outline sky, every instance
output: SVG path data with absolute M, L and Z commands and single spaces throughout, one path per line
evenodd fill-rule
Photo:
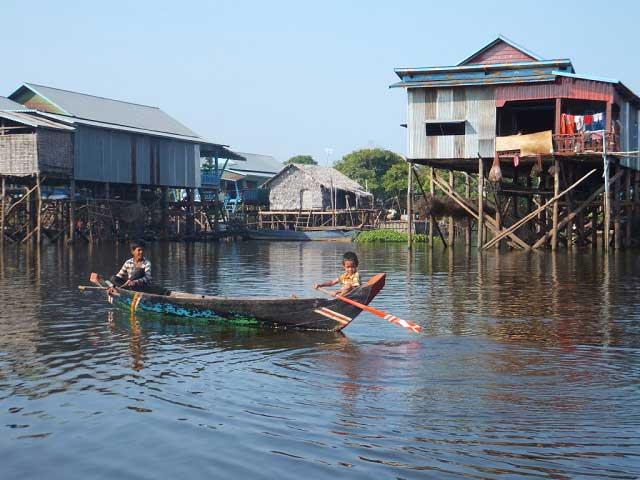
M 577 73 L 615 78 L 640 94 L 640 66 L 636 23 L 640 17 L 640 2 L 625 0 L 607 3 L 591 1 L 567 2 L 540 0 L 533 2 L 483 1 L 309 1 L 280 1 L 110 0 L 106 2 L 0 0 L 0 36 L 3 46 L 0 74 L 0 95 L 8 96 L 25 81 L 84 93 L 160 107 L 206 139 L 228 145 L 237 151 L 272 155 L 281 162 L 296 154 L 309 154 L 322 164 L 331 164 L 355 149 L 381 147 L 403 154 L 406 148 L 406 97 L 404 90 L 387 88 L 398 79 L 393 68 L 454 65 L 501 34 L 544 58 L 571 58 Z

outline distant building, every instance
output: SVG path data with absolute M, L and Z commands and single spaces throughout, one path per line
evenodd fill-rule
M 276 160 L 273 156 L 250 153 L 237 152 L 240 156 L 244 157 L 245 161 L 230 160 L 225 171 L 222 176 L 223 184 L 226 184 L 222 187 L 228 191 L 236 190 L 241 191 L 245 189 L 254 189 L 259 186 L 278 173 L 282 168 L 282 164 Z
M 363 187 L 334 168 L 324 167 L 315 165 L 289 164 L 282 169 L 279 173 L 263 184 L 263 188 L 269 188 L 269 196 L 270 210 L 281 210 L 285 211 L 298 210 L 321 210 L 355 208 L 368 208 L 372 205 L 373 195 L 365 191 Z
M 158 108 L 69 91 L 26 82 L 10 95 L 8 99 L 0 99 L 0 112 L 4 128 L 0 133 L 13 138 L 3 138 L 0 142 L 0 175 L 33 175 L 60 176 L 77 181 L 136 185 L 146 187 L 196 188 L 201 186 L 200 165 L 201 156 L 220 158 L 241 158 L 222 145 L 206 140 Z M 24 134 L 35 138 L 30 140 Z

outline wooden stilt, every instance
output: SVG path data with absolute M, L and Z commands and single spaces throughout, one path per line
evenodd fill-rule
M 630 248 L 631 246 L 632 228 L 631 230 L 632 224 L 633 211 L 634 209 L 631 200 L 632 200 L 631 187 L 631 169 L 625 168 L 625 188 L 624 186 L 626 219 L 627 219 L 625 227 L 625 239 L 624 244 L 625 248 Z
M 107 182 L 105 184 L 105 199 L 110 199 L 110 184 L 111 183 Z
M 588 207 L 593 201 L 598 196 L 606 189 L 604 185 L 597 189 L 579 206 L 572 212 L 571 212 L 558 224 L 558 228 L 563 228 L 568 222 L 572 221 L 575 216 L 584 209 Z M 552 236 L 553 232 L 548 232 L 544 235 L 533 244 L 532 248 L 537 248 L 545 244 L 548 239 Z M 614 176 L 609 181 L 609 183 L 612 183 L 620 177 Z M 592 170 L 593 173 L 596 170 Z M 574 183 L 574 187 L 575 185 L 578 183 Z
M 468 249 L 471 245 L 471 220 L 468 216 L 464 224 L 466 224 L 465 229 L 465 243 Z M 469 174 L 465 172 L 464 174 L 465 178 L 465 196 L 468 202 L 470 199 L 470 178 Z
M 591 210 L 592 210 L 591 219 L 592 217 L 592 233 L 591 231 L 592 250 L 597 250 L 597 235 L 599 219 L 599 210 L 597 206 L 593 206 Z
M 0 246 L 4 248 L 5 226 L 6 194 L 6 180 L 5 176 L 2 176 L 2 187 L 1 195 L 2 193 L 1 204 L 0 230 Z
M 413 235 L 413 163 L 409 162 L 408 177 L 407 200 L 407 224 L 408 228 L 407 233 L 407 242 L 408 242 L 407 246 L 410 251 L 412 249 Z
M 70 182 L 69 207 L 69 241 L 74 243 L 75 239 L 75 190 L 76 186 L 75 184 L 75 180 L 72 179 Z
M 495 221 L 497 225 L 498 230 L 502 230 L 502 221 L 501 216 L 500 209 L 497 203 L 496 202 L 496 206 Z M 495 244 L 495 250 L 499 250 L 501 245 L 501 241 L 499 239 Z
M 482 157 L 478 156 L 478 212 L 477 235 L 477 247 L 480 251 L 484 242 L 484 165 Z
M 614 183 L 614 194 L 613 205 L 614 227 L 614 249 L 618 251 L 621 247 L 621 228 L 620 205 L 620 187 L 621 183 L 619 177 Z M 622 167 L 618 164 L 616 166 L 616 172 L 622 171 Z
M 454 240 L 454 234 L 455 236 L 454 227 L 454 218 L 451 216 L 449 216 L 448 221 L 448 244 L 453 248 Z M 449 185 L 453 191 L 454 188 L 455 180 L 454 171 L 450 169 L 449 176 Z
M 41 235 L 42 213 L 42 205 L 41 184 L 39 174 L 36 174 L 36 184 L 37 188 L 36 193 L 36 205 L 37 210 L 36 215 L 36 226 L 37 230 L 36 239 L 37 245 L 39 246 L 41 242 Z
M 557 235 L 558 231 L 558 203 L 557 201 L 553 203 L 552 224 L 552 230 L 551 245 L 552 251 L 557 251 L 558 241 Z M 558 195 L 560 190 L 559 163 L 558 159 L 554 157 L 554 197 Z
M 569 221 L 566 225 L 565 232 L 565 236 L 567 244 L 567 250 L 572 250 L 573 246 L 573 222 Z M 574 181 L 572 173 L 573 169 L 569 163 L 565 162 L 564 169 L 564 184 L 569 185 Z M 566 211 L 570 212 L 572 208 L 572 195 L 568 194 L 566 204 L 567 204 Z
M 136 184 L 136 203 L 141 204 L 141 193 L 142 191 L 141 186 L 140 184 Z
M 434 222 L 436 221 L 433 215 L 430 215 L 429 222 L 428 240 L 430 246 L 433 246 Z M 435 192 L 434 179 L 433 181 L 435 171 L 433 167 L 429 167 L 429 179 L 430 177 L 429 185 L 429 189 L 432 200 L 433 199 Z
M 494 243 L 505 237 L 505 236 L 512 235 L 514 231 L 520 228 L 536 216 L 541 211 L 556 203 L 558 199 L 565 195 L 576 187 L 587 178 L 596 172 L 596 170 L 592 169 L 572 185 L 556 195 L 528 215 L 524 217 L 505 230 L 503 230 L 495 237 L 484 245 L 484 248 L 488 248 L 494 245 Z M 552 230 L 551 234 L 553 234 Z

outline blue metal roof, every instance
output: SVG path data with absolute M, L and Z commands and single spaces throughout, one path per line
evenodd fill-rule
M 15 98 L 26 89 L 41 97 L 61 110 L 67 115 L 81 119 L 109 124 L 135 128 L 169 134 L 197 138 L 197 134 L 158 108 L 149 106 L 101 97 L 30 83 L 25 83 L 9 96 Z
M 0 111 L 22 111 L 27 110 L 25 106 L 10 99 L 6 97 L 0 96 Z

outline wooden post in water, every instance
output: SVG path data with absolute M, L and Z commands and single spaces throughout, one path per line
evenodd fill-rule
M 621 182 L 618 178 L 614 183 L 614 197 L 613 201 L 614 217 L 614 249 L 618 251 L 621 247 L 621 229 L 620 206 L 620 186 Z M 622 168 L 618 162 L 616 162 L 616 173 Z
M 483 206 L 484 194 L 484 168 L 483 159 L 478 153 L 478 210 L 477 233 L 477 249 L 480 250 L 482 249 L 484 242 L 484 210 Z
M 625 208 L 627 221 L 626 220 L 625 230 L 626 228 L 624 245 L 627 249 L 631 247 L 631 238 L 632 234 L 631 227 L 631 222 L 633 215 L 633 209 L 631 193 L 631 169 L 627 167 L 625 177 L 625 202 L 626 204 Z
M 6 194 L 6 179 L 4 175 L 2 177 L 2 192 L 1 207 L 0 230 L 0 247 L 4 247 L 5 227 L 5 218 L 6 204 L 5 200 Z
M 73 243 L 75 240 L 75 180 L 72 179 L 70 182 L 69 204 L 68 209 L 69 207 L 69 242 Z
M 478 239 L 477 237 L 478 250 L 482 250 L 482 246 L 484 245 L 484 161 L 478 153 Z
M 471 218 L 467 215 L 465 230 L 465 243 L 467 248 L 470 248 L 471 244 Z M 470 201 L 470 178 L 469 174 L 465 172 L 464 174 L 465 178 L 465 196 L 467 201 Z
M 557 201 L 553 203 L 552 218 L 552 232 L 551 243 L 552 251 L 557 251 L 558 240 L 557 236 L 558 232 L 558 203 Z M 554 196 L 558 195 L 560 191 L 559 162 L 558 159 L 554 157 Z
M 449 247 L 453 248 L 454 238 L 455 233 L 454 228 L 454 220 L 453 216 L 449 216 L 448 221 L 448 240 L 447 242 Z M 449 176 L 449 185 L 453 191 L 454 190 L 455 184 L 455 178 L 454 171 L 450 169 Z
M 597 206 L 593 206 L 591 210 L 592 210 L 592 229 L 591 233 L 592 239 L 592 250 L 597 250 L 597 236 L 598 218 L 599 214 Z
M 413 241 L 413 175 L 413 163 L 410 161 L 408 171 L 408 177 L 407 200 L 407 217 L 408 249 L 411 250 Z
M 435 190 L 434 179 L 433 181 L 434 175 L 434 168 L 430 166 L 429 171 L 429 191 L 431 196 L 432 202 L 433 206 L 433 202 Z M 429 215 L 429 221 L 428 236 L 429 246 L 433 246 L 434 223 L 435 219 L 433 215 Z
M 36 235 L 36 241 L 39 248 L 41 241 L 41 233 L 42 211 L 42 199 L 40 182 L 40 178 L 39 174 L 36 174 L 36 184 L 37 188 L 36 193 L 36 202 L 37 206 L 36 221 L 36 226 L 37 230 Z

